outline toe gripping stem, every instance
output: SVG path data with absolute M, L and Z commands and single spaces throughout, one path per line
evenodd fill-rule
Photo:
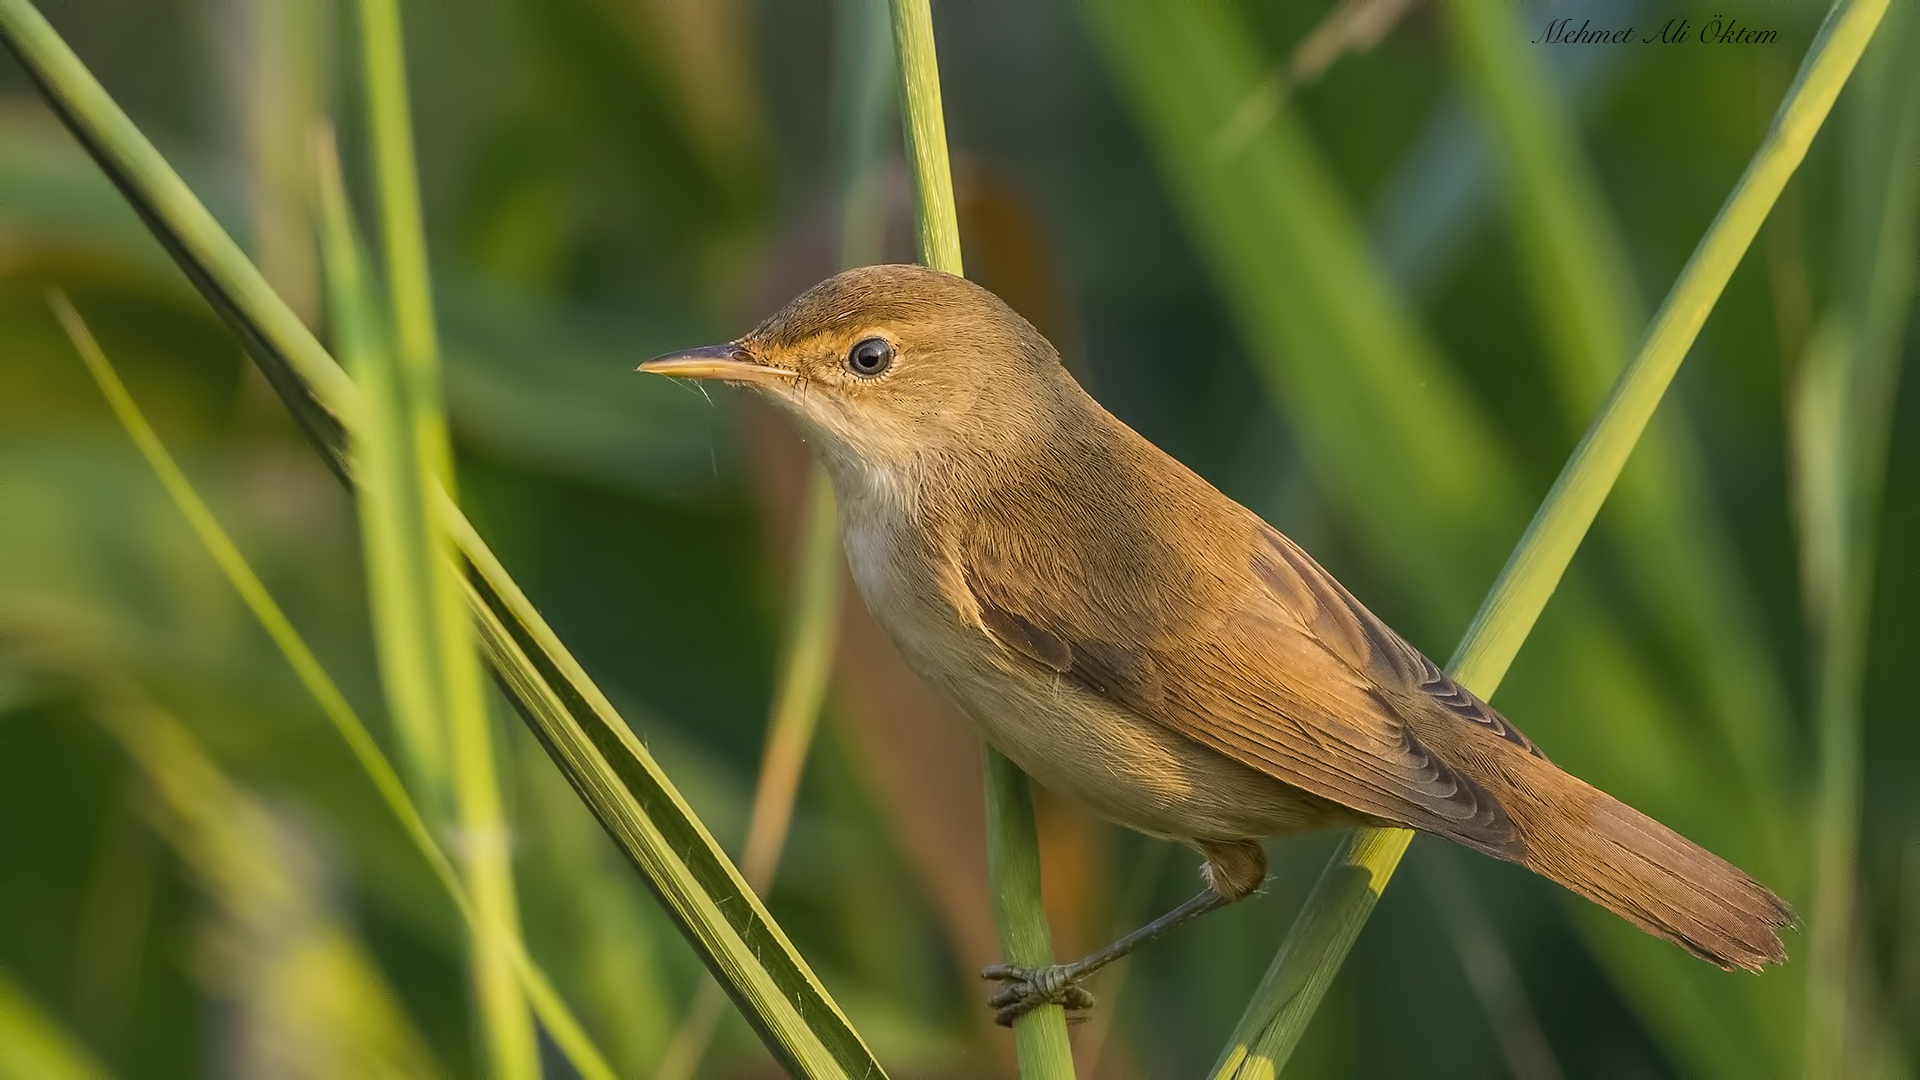
M 984 968 L 981 977 L 1006 984 L 989 998 L 988 1005 L 996 1009 L 995 1022 L 1008 1027 L 1020 1016 L 1047 1004 L 1060 1004 L 1068 1010 L 1085 1010 L 1094 1004 L 1093 995 L 1078 982 L 1183 923 L 1233 901 L 1209 888 L 1161 917 L 1076 962 L 1037 969 L 1002 963 Z

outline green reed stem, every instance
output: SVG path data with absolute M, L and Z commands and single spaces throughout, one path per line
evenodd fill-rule
M 427 535 L 431 523 L 415 511 L 422 479 L 401 454 L 365 452 L 363 432 L 384 431 L 387 443 L 409 439 L 403 392 L 395 383 L 384 324 L 373 298 L 370 270 L 349 213 L 331 132 L 322 130 L 313 139 L 322 267 L 334 343 L 361 391 L 362 416 L 355 428 L 358 483 L 381 496 L 366 499 L 358 514 L 382 686 L 401 761 L 433 818 L 443 820 L 447 810 L 447 737 L 431 589 L 436 571 Z
M 67 296 L 55 291 L 48 298 L 51 306 L 120 422 L 194 532 L 331 723 L 447 893 L 473 934 L 483 929 L 463 882 L 393 767 L 370 732 L 159 439 Z M 558 1047 L 582 1077 L 612 1079 L 611 1067 L 517 936 L 502 934 L 501 947 L 511 954 L 514 974 Z
M 986 833 L 992 906 L 1003 956 L 1011 963 L 1042 969 L 1054 963 L 1051 933 L 1042 902 L 1040 861 L 1030 782 L 1025 773 L 996 749 L 985 749 Z M 1020 1016 L 1013 1024 L 1016 1055 L 1023 1080 L 1070 1078 L 1075 1074 L 1062 1006 L 1049 1004 Z
M 1533 519 L 1447 667 L 1454 678 L 1485 699 L 1491 697 L 1558 582 L 1723 289 L 1789 178 L 1796 170 L 1887 8 L 1888 0 L 1840 0 L 1823 24 L 1764 141 L 1668 294 L 1634 359 L 1621 376 Z M 1348 837 L 1327 867 L 1256 991 L 1213 1071 L 1215 1077 L 1270 1078 L 1283 1068 L 1412 838 L 1410 830 L 1361 828 Z
M 964 272 L 941 100 L 940 84 L 929 0 L 892 0 L 893 33 L 899 72 L 904 136 L 914 182 L 919 258 L 924 265 L 956 275 Z M 987 747 L 985 757 L 990 887 L 1005 960 L 1028 967 L 1045 967 L 1054 963 L 1050 933 L 1041 899 L 1038 849 L 1030 790 L 1025 776 L 997 750 Z M 1072 1077 L 1073 1067 L 1063 1008 L 1048 1004 L 1017 1019 L 1013 1028 L 1021 1075 L 1026 1078 Z
M 914 185 L 918 253 L 922 264 L 956 275 L 963 274 L 962 253 L 946 135 L 935 44 L 929 0 L 891 0 L 892 27 L 899 72 L 899 92 L 906 152 Z
M 354 448 L 368 474 L 362 486 L 362 515 L 375 526 L 367 531 L 367 561 L 404 564 L 412 573 L 369 578 L 383 660 L 383 680 L 432 681 L 432 695 L 413 695 L 407 705 L 432 707 L 414 725 L 436 727 L 448 753 L 444 769 L 461 838 L 459 856 L 479 916 L 518 936 L 518 906 L 483 675 L 459 585 L 453 546 L 437 521 L 432 496 L 434 485 L 455 493 L 452 448 L 445 415 L 407 92 L 404 41 L 397 0 L 361 0 L 359 7 L 364 86 L 389 297 L 389 335 L 361 330 L 353 337 L 365 347 L 343 357 L 368 404 L 368 421 L 355 430 Z M 507 956 L 495 946 L 495 934 L 482 934 L 472 941 L 472 975 L 493 1072 L 514 1080 L 541 1075 L 537 1039 Z M 322 179 L 332 195 L 330 271 L 356 250 L 337 177 Z M 371 308 L 359 299 L 349 306 L 338 289 L 330 291 L 336 310 Z M 371 281 L 349 283 L 370 295 Z M 402 527 L 377 528 L 382 518 Z
M 358 3 L 363 59 L 364 86 L 373 154 L 394 336 L 405 365 L 422 367 L 424 376 L 437 367 L 438 347 L 412 133 L 401 20 L 397 0 L 362 0 Z

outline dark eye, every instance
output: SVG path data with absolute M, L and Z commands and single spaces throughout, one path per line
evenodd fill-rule
M 874 337 L 862 340 L 853 346 L 847 357 L 846 366 L 855 375 L 865 378 L 874 378 L 887 371 L 894 359 L 894 347 L 884 338 Z

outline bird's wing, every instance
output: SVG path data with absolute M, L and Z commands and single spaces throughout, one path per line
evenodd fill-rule
M 1358 811 L 1502 854 L 1519 842 L 1513 823 L 1490 793 L 1430 749 L 1415 729 L 1463 739 L 1503 738 L 1538 756 L 1530 741 L 1381 623 L 1297 546 L 1264 524 L 1256 524 L 1245 580 L 1194 587 L 1218 603 L 1125 603 L 1126 615 L 1089 594 L 1099 583 L 1062 598 L 1057 588 L 1044 594 L 988 551 L 961 552 L 961 572 L 984 627 L 1002 646 L 1079 683 L 1083 688 L 1262 772 Z

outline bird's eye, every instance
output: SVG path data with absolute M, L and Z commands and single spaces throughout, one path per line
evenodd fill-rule
M 894 360 L 894 348 L 885 338 L 871 337 L 860 341 L 852 347 L 847 357 L 846 366 L 852 373 L 863 378 L 874 378 L 886 372 Z

